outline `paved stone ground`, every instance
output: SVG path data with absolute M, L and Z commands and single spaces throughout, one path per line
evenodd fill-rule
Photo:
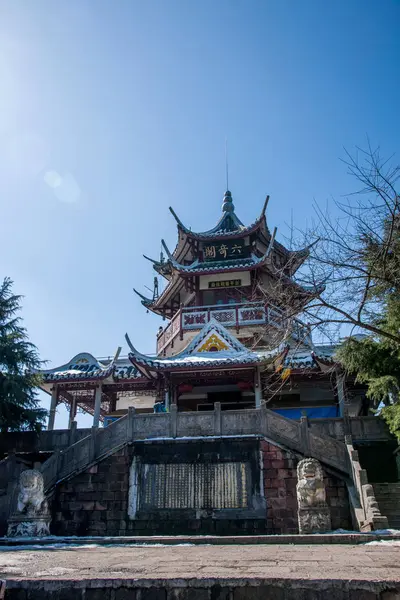
M 11 580 L 59 579 L 90 580 L 110 578 L 120 579 L 233 578 L 266 578 L 318 580 L 351 580 L 400 581 L 400 545 L 378 543 L 362 545 L 301 545 L 197 546 L 96 546 L 32 549 L 0 549 L 0 578 Z

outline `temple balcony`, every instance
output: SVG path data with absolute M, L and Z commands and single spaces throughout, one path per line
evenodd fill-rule
M 191 337 L 187 334 L 201 330 L 212 318 L 225 327 L 235 329 L 237 334 L 245 328 L 251 335 L 251 329 L 258 329 L 262 326 L 270 326 L 277 330 L 285 331 L 289 325 L 288 320 L 281 308 L 262 302 L 248 302 L 232 304 L 223 304 L 207 306 L 198 306 L 182 307 L 164 329 L 160 331 L 157 337 L 157 354 L 165 353 L 167 348 L 173 348 L 175 343 L 179 352 L 182 348 L 182 344 L 177 343 Z M 291 330 L 292 337 L 300 341 L 309 342 L 311 338 L 309 327 L 297 319 L 292 319 Z

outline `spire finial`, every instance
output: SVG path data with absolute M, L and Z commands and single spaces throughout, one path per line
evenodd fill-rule
M 234 212 L 234 204 L 233 206 L 231 191 L 227 190 L 224 195 L 222 209 L 223 212 L 227 212 L 231 213 Z
M 226 172 L 226 190 L 229 190 L 229 180 L 228 161 L 228 149 L 227 136 L 225 139 L 225 154 Z
M 234 205 L 233 205 L 231 192 L 229 190 L 229 181 L 228 158 L 228 147 L 227 136 L 225 139 L 225 152 L 226 174 L 226 191 L 223 200 L 222 211 L 230 213 L 234 212 Z

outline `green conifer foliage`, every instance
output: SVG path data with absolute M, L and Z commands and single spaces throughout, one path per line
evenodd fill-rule
M 40 430 L 46 417 L 47 411 L 39 407 L 39 402 L 36 390 L 41 378 L 35 371 L 42 366 L 37 349 L 29 340 L 26 330 L 21 323 L 21 318 L 17 315 L 21 307 L 21 297 L 12 293 L 13 282 L 8 277 L 0 285 L 0 431 Z
M 396 218 L 389 234 L 389 225 L 385 225 L 381 244 L 372 243 L 365 238 L 365 263 L 368 267 L 371 275 L 371 286 L 369 292 L 369 297 L 376 301 L 379 312 L 371 318 L 371 322 L 378 328 L 393 335 L 392 339 L 382 335 L 365 335 L 362 339 L 352 338 L 347 339 L 337 353 L 337 358 L 348 372 L 356 375 L 356 380 L 368 386 L 367 395 L 373 402 L 374 409 L 381 408 L 379 412 L 387 422 L 392 433 L 400 440 L 400 345 L 393 338 L 399 335 L 400 329 L 400 232 L 398 228 L 398 221 Z

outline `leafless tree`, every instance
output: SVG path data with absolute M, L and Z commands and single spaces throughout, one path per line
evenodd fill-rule
M 299 247 L 309 246 L 309 258 L 295 276 L 298 287 L 288 284 L 288 265 L 274 266 L 274 278 L 273 295 L 288 312 L 289 317 L 299 316 L 326 337 L 338 339 L 338 333 L 364 333 L 381 336 L 400 344 L 400 332 L 388 331 L 378 318 L 384 302 L 383 290 L 399 289 L 400 279 L 399 237 L 400 229 L 400 198 L 395 188 L 400 174 L 400 166 L 392 166 L 392 160 L 382 160 L 379 149 L 373 150 L 369 144 L 366 150 L 359 149 L 353 154 L 347 152 L 344 162 L 349 172 L 361 186 L 344 201 L 334 200 L 332 206 L 323 209 L 315 202 L 315 220 L 306 231 L 290 232 Z

